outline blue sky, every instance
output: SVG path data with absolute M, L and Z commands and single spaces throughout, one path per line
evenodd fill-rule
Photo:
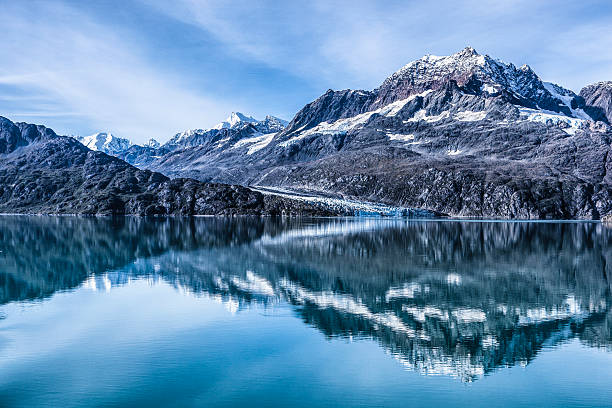
M 478 51 L 517 65 L 528 63 L 542 78 L 578 91 L 584 85 L 601 80 L 612 80 L 612 1 L 497 1 L 477 0 L 435 1 L 297 1 L 97 0 L 0 0 L 0 114 L 13 120 L 45 124 L 62 134 L 88 134 L 106 130 L 140 143 L 151 137 L 164 141 L 180 130 L 211 127 L 235 110 L 261 118 L 269 113 L 288 120 L 304 105 L 329 89 L 373 89 L 398 68 L 425 54 L 448 55 L 470 45 Z

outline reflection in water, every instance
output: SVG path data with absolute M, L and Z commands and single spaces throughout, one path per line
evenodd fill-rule
M 543 347 L 551 347 L 576 337 L 585 345 L 612 350 L 612 244 L 612 230 L 598 223 L 528 223 L 334 219 L 316 220 L 238 218 L 164 219 L 119 218 L 115 219 L 56 217 L 1 217 L 0 230 L 0 303 L 40 299 L 81 286 L 104 291 L 138 278 L 161 279 L 189 293 L 217 298 L 235 312 L 254 302 L 270 305 L 279 302 L 290 302 L 303 321 L 329 336 L 373 338 L 405 367 L 426 374 L 445 374 L 471 381 L 500 367 L 529 363 Z

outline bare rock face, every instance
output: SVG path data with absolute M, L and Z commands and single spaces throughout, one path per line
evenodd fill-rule
M 5 213 L 36 213 L 120 215 L 124 214 L 145 215 L 281 215 L 334 215 L 335 213 L 320 206 L 304 204 L 285 199 L 271 199 L 245 187 L 220 184 L 210 184 L 186 178 L 172 180 L 162 174 L 146 170 L 140 170 L 119 159 L 97 151 L 91 151 L 73 138 L 58 136 L 50 129 L 40 126 L 13 123 L 7 119 L 0 118 L 0 212 Z
M 589 114 L 597 120 L 603 121 L 609 124 L 612 124 L 612 81 L 606 81 L 590 85 L 584 88 L 580 92 L 580 96 L 584 99 L 587 106 L 585 109 L 589 112 Z

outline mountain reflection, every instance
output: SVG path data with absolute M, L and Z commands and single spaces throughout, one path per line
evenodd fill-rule
M 424 373 L 451 375 L 469 382 L 500 367 L 529 363 L 542 348 L 554 346 L 575 337 L 587 345 L 612 350 L 612 298 L 611 293 L 612 229 L 593 223 L 426 222 L 386 219 L 329 219 L 323 220 L 228 218 L 175 219 L 40 217 L 0 217 L 0 303 L 41 299 L 58 292 L 82 286 L 105 290 L 141 277 L 163 279 L 178 288 L 197 295 L 208 295 L 226 303 L 234 311 L 255 302 L 269 304 L 281 301 L 289 302 L 303 321 L 330 336 L 374 338 L 405 367 Z

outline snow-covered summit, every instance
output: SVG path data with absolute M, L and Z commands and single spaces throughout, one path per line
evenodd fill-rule
M 232 112 L 228 118 L 214 126 L 213 129 L 218 129 L 233 128 L 240 124 L 245 123 L 254 123 L 259 122 L 255 118 L 245 115 L 239 112 Z
M 527 64 L 518 68 L 513 64 L 504 62 L 486 55 L 478 54 L 474 48 L 467 47 L 461 51 L 448 56 L 439 56 L 427 55 L 406 65 L 386 79 L 376 91 L 375 107 L 379 107 L 424 91 L 442 88 L 452 81 L 464 89 L 473 93 L 494 96 L 503 95 L 511 103 L 533 109 L 543 109 L 575 117 L 581 117 L 582 113 L 574 110 L 580 104 L 575 93 L 557 86 L 547 86 Z
M 151 148 L 156 149 L 160 147 L 160 143 L 156 140 L 152 138 L 142 145 L 143 147 L 147 147 Z
M 230 132 L 223 137 L 234 137 L 234 134 L 240 137 L 247 137 L 265 134 L 277 133 L 284 129 L 288 122 L 279 118 L 269 115 L 260 121 L 250 116 L 237 112 L 232 112 L 232 114 L 224 121 L 209 129 L 193 129 L 177 133 L 164 145 L 173 148 L 177 146 L 185 147 L 196 146 L 211 140 L 216 137 L 219 132 Z
M 120 138 L 115 136 L 111 133 L 107 132 L 100 132 L 89 136 L 80 136 L 74 137 L 80 142 L 91 150 L 104 152 L 105 154 L 115 155 L 128 149 L 132 144 L 128 139 Z

